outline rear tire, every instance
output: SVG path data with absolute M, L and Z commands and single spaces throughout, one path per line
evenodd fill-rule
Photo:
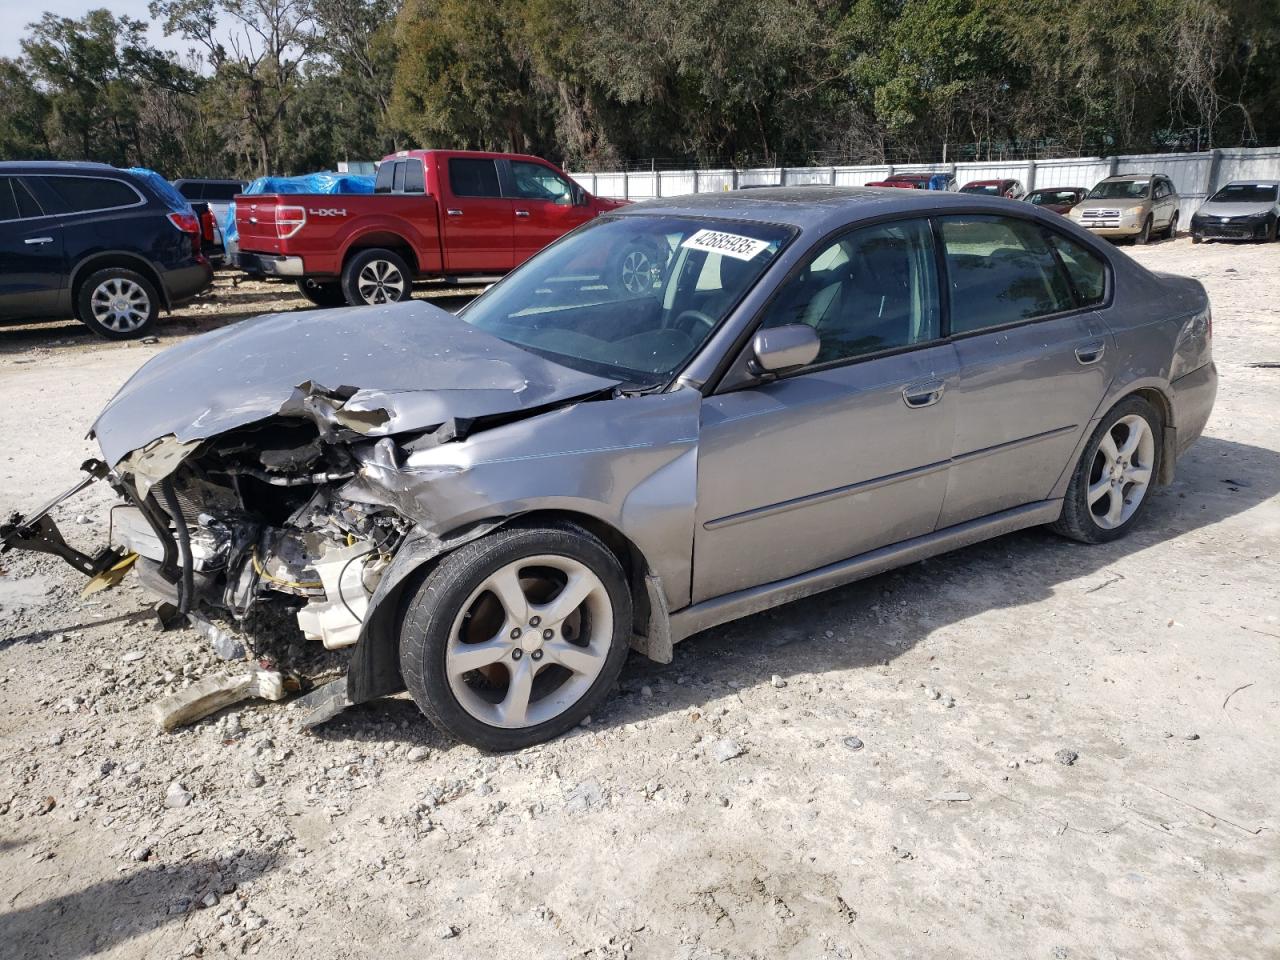
M 341 280 L 341 287 L 347 303 L 352 306 L 379 305 L 403 301 L 412 298 L 412 275 L 405 261 L 399 254 L 387 249 L 373 248 L 359 251 L 349 259 L 343 269 Z
M 300 293 L 313 304 L 319 307 L 341 307 L 348 304 L 340 281 L 318 281 L 307 278 L 297 280 L 297 286 Z
M 1145 508 L 1160 471 L 1162 455 L 1162 420 L 1157 410 L 1144 399 L 1134 396 L 1120 401 L 1104 417 L 1090 438 L 1075 469 L 1065 495 L 1062 514 L 1051 527 L 1056 533 L 1081 542 L 1096 544 L 1110 541 L 1125 535 Z
M 120 267 L 110 267 L 94 272 L 83 280 L 77 292 L 76 309 L 78 319 L 100 336 L 112 340 L 136 339 L 147 335 L 154 326 L 159 316 L 160 298 L 152 282 L 135 271 Z
M 423 714 L 445 734 L 483 750 L 514 751 L 551 739 L 574 727 L 604 701 L 622 669 L 627 654 L 631 624 L 631 598 L 625 573 L 616 557 L 597 537 L 572 523 L 556 523 L 543 526 L 512 526 L 480 538 L 449 554 L 428 575 L 406 607 L 399 630 L 400 666 L 407 688 Z

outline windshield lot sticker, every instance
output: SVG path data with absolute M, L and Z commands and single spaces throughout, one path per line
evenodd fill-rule
M 707 229 L 701 229 L 688 238 L 680 245 L 685 248 L 721 254 L 745 261 L 750 260 L 770 246 L 769 242 L 743 236 Z

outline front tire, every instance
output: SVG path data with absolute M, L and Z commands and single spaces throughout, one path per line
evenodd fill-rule
M 410 299 L 412 292 L 412 275 L 405 261 L 399 254 L 387 249 L 374 248 L 357 252 L 345 264 L 341 278 L 341 286 L 347 303 L 352 306 L 369 305 L 381 305 Z
M 606 698 L 626 660 L 631 622 L 631 599 L 626 576 L 616 557 L 599 539 L 574 523 L 506 527 L 449 553 L 424 580 L 407 606 L 400 626 L 400 659 L 403 678 L 417 706 L 445 734 L 486 751 L 511 751 L 546 741 L 574 727 Z
M 1134 242 L 1138 245 L 1146 245 L 1149 243 L 1152 231 L 1153 222 L 1153 218 L 1149 215 L 1144 222 L 1140 232 L 1135 238 Z
M 347 304 L 346 298 L 340 281 L 318 281 L 308 278 L 297 280 L 297 286 L 300 293 L 313 304 L 319 307 L 341 307 Z
M 154 326 L 159 317 L 160 298 L 152 282 L 137 272 L 120 267 L 111 267 L 94 272 L 81 283 L 77 295 L 77 317 L 88 327 L 100 336 L 112 340 L 136 339 L 146 335 Z
M 1160 415 L 1150 403 L 1139 397 L 1129 397 L 1115 405 L 1096 428 L 1077 465 L 1065 495 L 1062 514 L 1051 529 L 1064 536 L 1085 543 L 1103 543 L 1119 538 L 1128 532 L 1144 508 L 1160 471 L 1162 452 L 1162 423 Z
M 1165 239 L 1173 241 L 1176 237 L 1179 214 L 1175 212 L 1166 231 Z

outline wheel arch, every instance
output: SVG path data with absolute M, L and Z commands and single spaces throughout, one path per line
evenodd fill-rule
M 137 254 L 124 251 L 104 251 L 86 257 L 75 266 L 71 272 L 69 286 L 73 309 L 78 309 L 78 301 L 82 286 L 86 278 L 98 270 L 118 267 L 135 271 L 148 280 L 156 290 L 161 300 L 161 306 L 167 311 L 171 309 L 170 299 L 166 288 L 153 264 Z
M 407 238 L 393 230 L 383 229 L 375 229 L 360 234 L 352 238 L 342 252 L 340 270 L 345 270 L 347 265 L 353 257 L 366 250 L 375 249 L 385 249 L 396 254 L 405 260 L 415 277 L 421 275 L 422 269 L 415 248 Z

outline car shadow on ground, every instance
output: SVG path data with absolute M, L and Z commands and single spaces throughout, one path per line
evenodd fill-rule
M 694 708 L 726 695 L 771 683 L 771 677 L 863 669 L 886 664 L 937 631 L 997 608 L 1024 606 L 1048 598 L 1064 583 L 1097 578 L 1090 590 L 1114 587 L 1123 578 L 1103 571 L 1121 559 L 1234 516 L 1280 494 L 1280 452 L 1206 436 L 1179 461 L 1175 484 L 1155 490 L 1144 516 L 1128 536 L 1108 544 L 1086 545 L 1066 540 L 1041 527 L 990 540 L 702 632 L 676 646 L 673 663 L 660 666 L 633 652 L 621 678 L 620 687 L 593 719 L 592 727 L 621 725 Z M 347 740 L 380 723 L 387 739 L 448 750 L 455 744 L 428 724 L 405 694 L 352 708 L 315 732 L 324 739 Z M 1039 642 L 1028 632 L 1027 645 Z
M 224 873 L 228 868 L 211 859 L 175 864 L 141 865 L 115 879 L 100 881 L 70 893 L 40 898 L 43 889 L 68 887 L 67 879 L 50 860 L 50 877 L 15 893 L 3 907 L 17 905 L 0 913 L 0 928 L 6 956 L 25 957 L 47 956 L 68 960 L 95 955 L 166 925 L 182 923 L 187 911 L 195 909 L 199 899 L 209 892 L 228 892 L 234 885 L 266 874 L 277 866 L 273 855 L 250 852 L 236 860 L 233 874 Z

